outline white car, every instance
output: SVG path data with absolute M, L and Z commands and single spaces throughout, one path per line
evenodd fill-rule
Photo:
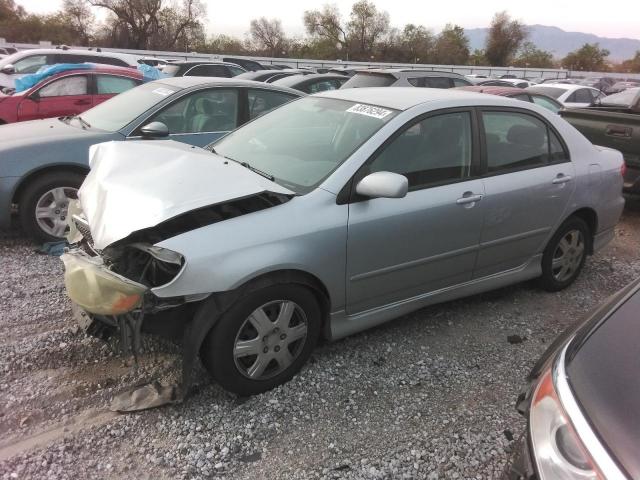
M 0 60 L 0 88 L 5 87 L 14 88 L 14 80 L 28 74 L 36 73 L 42 66 L 62 63 L 81 63 L 85 62 L 136 68 L 138 64 L 137 58 L 131 55 L 112 52 L 103 52 L 91 50 L 53 48 L 51 49 L 32 49 L 19 51 Z
M 582 107 L 586 107 L 591 105 L 605 96 L 602 92 L 595 88 L 575 84 L 555 83 L 547 83 L 527 88 L 526 90 L 533 93 L 541 93 L 556 99 L 566 107 L 571 107 L 575 108 Z
M 484 86 L 511 86 L 519 88 L 525 88 L 536 85 L 536 83 L 525 79 L 513 78 L 501 78 L 499 79 L 488 79 L 483 81 L 475 82 L 479 85 Z

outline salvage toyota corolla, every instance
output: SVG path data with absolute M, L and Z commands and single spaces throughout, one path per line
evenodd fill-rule
M 565 121 L 543 108 L 510 99 L 465 92 L 410 88 L 337 90 L 297 100 L 254 120 L 205 149 L 164 140 L 104 143 L 90 148 L 91 170 L 72 209 L 71 248 L 63 257 L 68 295 L 83 311 L 88 330 L 103 335 L 119 330 L 125 350 L 137 352 L 141 331 L 162 332 L 180 341 L 184 350 L 183 385 L 187 385 L 196 355 L 224 388 L 242 395 L 261 393 L 290 379 L 305 363 L 319 338 L 339 339 L 424 306 L 538 277 L 543 287 L 554 292 L 570 285 L 580 272 L 586 257 L 610 241 L 623 207 L 621 153 L 594 146 Z

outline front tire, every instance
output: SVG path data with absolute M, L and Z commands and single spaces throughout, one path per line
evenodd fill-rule
M 77 192 L 84 179 L 82 173 L 58 171 L 47 173 L 30 182 L 25 188 L 18 200 L 20 221 L 23 229 L 35 242 L 48 242 L 64 240 L 67 221 L 67 211 L 69 202 L 77 197 Z
M 204 365 L 216 381 L 225 389 L 242 396 L 249 396 L 267 391 L 290 380 L 306 362 L 317 342 L 321 327 L 321 308 L 313 293 L 306 287 L 294 284 L 278 284 L 250 292 L 238 300 L 218 321 L 208 334 L 200 350 L 200 355 Z M 216 305 L 205 303 L 201 308 L 208 309 L 214 315 Z
M 540 281 L 541 287 L 550 292 L 562 290 L 573 283 L 581 271 L 585 262 L 587 254 L 590 250 L 592 241 L 592 236 L 589 228 L 585 221 L 577 217 L 569 217 L 559 228 L 549 242 L 543 254 L 542 265 L 542 274 Z

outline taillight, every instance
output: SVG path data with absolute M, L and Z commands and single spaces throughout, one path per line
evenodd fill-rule
M 626 163 L 623 161 L 621 166 L 620 169 L 620 173 L 623 178 L 625 177 L 627 169 Z

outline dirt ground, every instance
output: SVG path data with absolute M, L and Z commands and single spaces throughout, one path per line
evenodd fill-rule
M 175 346 L 154 338 L 145 338 L 145 352 L 137 369 L 126 365 L 106 344 L 86 336 L 75 327 L 63 285 L 60 259 L 34 253 L 34 247 L 20 233 L 4 233 L 0 239 L 0 478 L 496 478 L 508 460 L 514 440 L 525 427 L 513 406 L 527 372 L 554 337 L 607 297 L 640 275 L 640 198 L 629 198 L 613 242 L 589 260 L 579 280 L 565 291 L 552 294 L 541 291 L 531 282 L 420 310 L 391 323 L 335 343 L 320 346 L 302 372 L 289 383 L 270 392 L 244 400 L 225 393 L 201 371 L 196 393 L 182 404 L 125 416 L 108 411 L 111 396 L 130 386 L 159 378 L 169 382 L 179 374 L 179 357 Z M 520 335 L 522 343 L 508 343 L 508 335 Z

